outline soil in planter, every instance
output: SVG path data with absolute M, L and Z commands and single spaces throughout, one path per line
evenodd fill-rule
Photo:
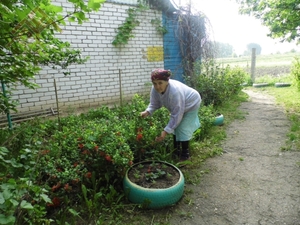
M 130 181 L 142 187 L 147 188 L 161 189 L 168 188 L 173 186 L 179 181 L 180 175 L 178 171 L 174 168 L 168 165 L 163 163 L 157 162 L 156 161 L 154 165 L 152 162 L 147 163 L 139 164 L 135 166 L 128 171 L 128 177 Z

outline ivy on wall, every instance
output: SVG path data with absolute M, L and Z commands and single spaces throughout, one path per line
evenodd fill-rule
M 138 3 L 138 7 L 134 8 L 130 8 L 127 10 L 128 16 L 125 20 L 123 24 L 117 28 L 117 33 L 114 40 L 113 40 L 112 44 L 116 47 L 124 45 L 128 43 L 129 39 L 134 37 L 133 32 L 133 31 L 140 23 L 140 22 L 137 18 L 138 14 L 149 9 L 148 2 L 147 0 L 139 0 Z M 157 18 L 152 20 L 151 19 L 151 24 L 154 25 L 156 29 L 159 34 L 163 35 L 167 33 L 167 29 L 161 25 L 161 21 Z
M 167 27 L 162 26 L 162 23 L 160 19 L 156 18 L 157 19 L 152 19 L 151 22 L 151 24 L 155 26 L 157 32 L 162 35 L 166 34 L 168 32 L 166 28 Z
M 133 33 L 132 32 L 140 23 L 138 19 L 137 18 L 138 13 L 141 12 L 146 11 L 148 8 L 148 6 L 144 4 L 140 1 L 138 1 L 138 7 L 136 8 L 130 8 L 127 10 L 128 16 L 122 25 L 118 27 L 118 31 L 116 36 L 112 43 L 115 47 L 127 44 L 130 38 L 134 37 Z

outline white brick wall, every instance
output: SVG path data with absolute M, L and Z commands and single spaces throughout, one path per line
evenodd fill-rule
M 147 47 L 159 46 L 163 47 L 163 38 L 155 29 L 151 23 L 151 19 L 161 18 L 161 12 L 152 10 L 148 10 L 139 16 L 140 25 L 134 30 L 135 38 L 131 39 L 127 45 L 121 48 L 116 48 L 111 44 L 116 34 L 116 30 L 123 22 L 127 16 L 126 9 L 133 6 L 131 5 L 108 2 L 103 4 L 100 10 L 96 13 L 90 13 L 89 17 L 89 21 L 81 25 L 75 24 L 69 24 L 63 28 L 63 33 L 56 35 L 64 41 L 69 41 L 74 48 L 82 50 L 82 56 L 89 56 L 90 58 L 84 65 L 74 65 L 70 67 L 71 75 L 65 77 L 60 71 L 44 68 L 36 78 L 36 83 L 41 86 L 36 90 L 32 90 L 22 87 L 18 87 L 18 91 L 14 92 L 13 99 L 19 100 L 20 104 L 18 108 L 19 112 L 26 111 L 45 109 L 52 107 L 56 108 L 54 78 L 56 79 L 59 107 L 62 108 L 92 107 L 116 102 L 120 102 L 119 71 L 121 69 L 122 96 L 124 100 L 129 99 L 136 93 L 149 93 L 151 86 L 145 84 L 150 82 L 150 73 L 153 68 L 163 67 L 163 61 L 153 62 L 147 61 Z M 55 2 L 59 5 L 67 6 L 64 0 L 56 0 Z

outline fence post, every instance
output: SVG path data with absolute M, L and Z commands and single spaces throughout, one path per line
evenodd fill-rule
M 63 130 L 61 128 L 60 115 L 59 110 L 60 112 L 59 108 L 58 97 L 57 89 L 56 80 L 55 78 L 53 79 L 54 81 L 55 95 L 56 99 L 57 113 L 58 122 L 59 130 L 59 131 Z
M 121 108 L 123 105 L 122 90 L 122 86 L 121 73 L 121 69 L 119 69 L 119 85 L 120 99 L 120 104 Z
M 255 83 L 255 72 L 256 56 L 256 48 L 252 48 L 251 63 L 251 79 L 252 83 Z

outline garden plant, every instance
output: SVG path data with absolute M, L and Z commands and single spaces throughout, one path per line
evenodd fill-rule
M 148 104 L 145 96 L 135 95 L 129 104 L 113 107 L 103 106 L 78 115 L 71 115 L 58 119 L 43 120 L 39 118 L 14 126 L 14 129 L 0 129 L 0 224 L 75 224 L 79 221 L 86 221 L 97 224 L 102 224 L 106 221 L 111 221 L 112 216 L 117 216 L 119 212 L 132 205 L 126 199 L 122 187 L 122 180 L 128 168 L 134 163 L 146 160 L 159 160 L 177 164 L 172 157 L 173 145 L 172 135 L 168 135 L 166 139 L 161 144 L 154 141 L 169 119 L 169 112 L 165 109 L 158 110 L 154 115 L 145 119 L 141 118 L 139 114 Z M 201 127 L 194 135 L 190 148 L 202 148 L 200 142 L 206 143 L 213 125 L 215 114 L 226 101 L 214 101 L 215 95 L 211 95 L 207 105 L 202 87 L 206 85 L 202 82 L 199 91 L 205 98 L 199 112 L 201 120 Z M 235 77 L 236 70 L 220 70 L 213 65 L 216 71 L 206 75 L 215 77 L 215 82 L 211 84 L 211 79 L 201 79 L 212 89 L 218 90 L 219 95 L 222 96 L 221 92 L 230 99 L 230 95 L 237 94 L 241 89 L 240 71 Z M 199 77 L 204 76 L 204 69 Z M 219 87 L 226 84 L 226 88 Z M 218 154 L 217 152 L 209 154 Z

